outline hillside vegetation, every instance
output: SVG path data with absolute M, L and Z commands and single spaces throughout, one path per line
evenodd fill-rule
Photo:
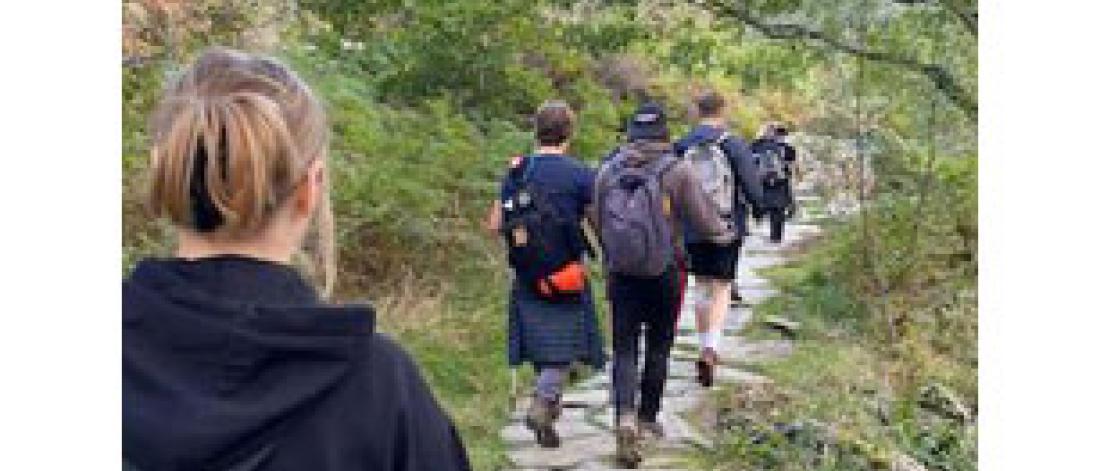
M 580 158 L 594 163 L 620 139 L 619 125 L 643 97 L 666 103 L 677 134 L 689 124 L 688 99 L 702 86 L 716 87 L 733 100 L 732 119 L 739 133 L 750 136 L 764 119 L 784 119 L 803 132 L 856 142 L 861 158 L 837 156 L 837 166 L 853 176 L 862 162 L 875 177 L 874 190 L 856 195 L 870 210 L 834 232 L 808 265 L 780 274 L 796 295 L 777 308 L 804 312 L 821 331 L 842 331 L 821 349 L 848 343 L 844 329 L 869 335 L 856 354 L 876 358 L 867 368 L 885 368 L 895 389 L 908 392 L 932 376 L 959 391 L 976 408 L 976 165 L 976 1 L 903 2 L 886 0 L 677 2 L 642 1 L 246 0 L 123 1 L 123 267 L 126 272 L 140 256 L 171 253 L 172 239 L 165 225 L 145 217 L 140 203 L 148 151 L 145 121 L 163 83 L 207 45 L 219 44 L 267 52 L 292 64 L 323 97 L 334 128 L 331 162 L 340 262 L 337 299 L 368 299 L 379 307 L 381 329 L 399 337 L 423 367 L 435 391 L 459 424 L 477 469 L 500 469 L 506 465 L 496 434 L 510 411 L 504 340 L 505 266 L 498 242 L 481 230 L 480 221 L 511 155 L 531 150 L 530 115 L 543 100 L 562 97 L 578 110 L 579 132 L 571 150 Z

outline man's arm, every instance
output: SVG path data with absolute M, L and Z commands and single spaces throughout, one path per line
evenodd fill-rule
M 745 143 L 731 139 L 726 142 L 732 170 L 738 187 L 742 189 L 749 204 L 755 208 L 761 207 L 764 199 L 762 183 L 752 154 L 749 148 Z
M 490 234 L 494 235 L 499 232 L 502 222 L 502 211 L 501 202 L 499 199 L 495 199 L 489 209 L 483 222 L 483 228 Z
M 791 174 L 796 181 L 801 178 L 801 170 L 798 164 L 796 150 L 793 146 L 788 143 L 784 143 L 783 146 L 785 150 L 784 154 L 784 158 L 787 162 L 791 170 Z

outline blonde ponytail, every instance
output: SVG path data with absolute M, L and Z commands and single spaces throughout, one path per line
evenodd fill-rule
M 275 60 L 226 49 L 214 49 L 204 53 L 178 80 L 168 87 L 151 120 L 152 137 L 149 193 L 148 204 L 154 215 L 167 218 L 175 225 L 202 232 L 218 231 L 231 236 L 246 236 L 260 230 L 306 175 L 312 162 L 327 157 L 328 127 L 323 108 L 307 85 L 290 70 Z M 318 242 L 311 258 L 323 276 L 322 289 L 326 296 L 332 291 L 336 271 L 333 218 L 328 191 L 328 179 L 325 175 L 323 193 L 313 227 Z

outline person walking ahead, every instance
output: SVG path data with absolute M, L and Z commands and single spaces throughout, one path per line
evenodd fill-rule
M 697 290 L 694 307 L 700 346 L 700 356 L 696 363 L 698 381 L 707 388 L 713 384 L 721 338 L 731 299 L 737 300 L 735 281 L 740 250 L 747 231 L 746 223 L 747 203 L 759 208 L 762 192 L 752 156 L 746 144 L 730 132 L 723 117 L 725 106 L 723 98 L 715 92 L 706 92 L 696 97 L 695 102 L 700 121 L 688 134 L 676 143 L 675 148 L 678 154 L 692 166 L 711 199 L 719 209 L 724 222 L 732 226 L 738 235 L 730 245 L 716 244 L 704 237 L 689 224 L 686 233 L 687 250 L 689 254 L 689 272 L 695 276 Z
M 325 303 L 318 291 L 289 263 L 311 230 L 317 233 L 327 293 L 336 275 L 326 168 L 328 127 L 321 103 L 298 76 L 275 60 L 218 48 L 204 53 L 166 92 L 151 122 L 150 209 L 173 224 L 179 239 L 175 257 L 141 260 L 122 287 L 122 469 L 133 470 L 469 470 L 466 453 L 453 425 L 436 402 L 410 357 L 393 341 L 375 331 L 375 314 L 369 306 L 338 306 Z
M 639 432 L 663 437 L 663 430 L 657 421 L 666 380 L 669 357 L 675 333 L 675 324 L 681 304 L 683 275 L 675 262 L 681 239 L 681 221 L 688 221 L 705 237 L 717 243 L 729 243 L 733 235 L 723 224 L 714 205 L 703 192 L 687 163 L 676 158 L 671 145 L 664 111 L 658 104 L 646 103 L 639 108 L 628 125 L 628 143 L 602 165 L 596 180 L 596 224 L 609 274 L 608 289 L 612 311 L 613 337 L 613 399 L 616 417 L 617 459 L 622 466 L 633 467 L 640 463 Z M 644 324 L 645 328 L 645 356 L 641 384 L 640 407 L 638 403 L 638 342 Z
M 560 439 L 552 424 L 561 413 L 560 397 L 570 364 L 580 362 L 601 370 L 605 361 L 595 308 L 583 261 L 587 246 L 582 230 L 583 219 L 591 204 L 595 173 L 581 162 L 566 155 L 575 120 L 573 112 L 565 102 L 551 101 L 541 106 L 535 116 L 536 149 L 533 155 L 514 157 L 501 185 L 500 199 L 493 206 L 489 227 L 503 236 L 508 249 L 508 259 L 514 273 L 508 313 L 509 329 L 509 362 L 513 367 L 530 361 L 537 372 L 534 395 L 525 423 L 542 447 L 559 447 Z
M 795 202 L 793 195 L 793 180 L 796 168 L 796 155 L 793 146 L 786 142 L 788 131 L 784 125 L 775 122 L 765 124 L 760 131 L 758 138 L 750 146 L 757 164 L 764 190 L 764 204 L 761 209 L 769 217 L 769 240 L 774 243 L 781 243 L 785 221 L 794 216 Z

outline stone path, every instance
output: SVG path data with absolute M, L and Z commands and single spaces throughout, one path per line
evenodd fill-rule
M 556 426 L 562 439 L 562 447 L 554 449 L 543 449 L 534 442 L 532 433 L 523 426 L 523 418 L 528 402 L 522 399 L 513 414 L 511 423 L 502 430 L 502 438 L 506 445 L 509 458 L 516 469 L 531 470 L 602 470 L 617 469 L 614 463 L 615 440 L 612 431 L 613 411 L 610 405 L 610 363 L 604 371 L 567 389 L 563 397 L 564 411 Z M 751 234 L 746 240 L 739 267 L 738 282 L 745 304 L 731 310 L 726 322 L 720 356 L 724 360 L 717 373 L 718 384 L 747 383 L 768 383 L 769 379 L 745 369 L 745 365 L 789 354 L 793 347 L 790 340 L 749 340 L 740 335 L 753 316 L 752 306 L 778 293 L 756 271 L 785 262 L 785 250 L 820 231 L 818 223 L 823 216 L 809 209 L 818 198 L 799 188 L 798 198 L 804 211 L 802 215 L 786 225 L 784 243 L 776 245 L 766 241 L 767 222 L 750 228 Z M 707 439 L 688 423 L 687 415 L 699 406 L 708 393 L 694 381 L 698 344 L 692 302 L 694 295 L 693 283 L 690 279 L 669 367 L 669 377 L 659 420 L 664 426 L 667 437 L 648 446 L 640 469 L 687 469 L 682 457 L 694 448 L 711 446 Z

